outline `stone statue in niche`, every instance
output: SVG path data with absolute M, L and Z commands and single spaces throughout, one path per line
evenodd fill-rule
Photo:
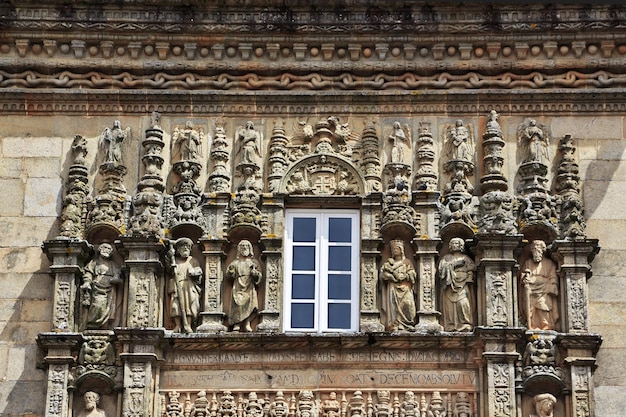
M 533 397 L 533 403 L 534 413 L 529 414 L 529 417 L 553 417 L 554 407 L 557 401 L 553 395 L 548 393 L 538 394 Z
M 232 331 L 243 331 L 248 332 L 252 331 L 250 322 L 258 309 L 257 287 L 262 279 L 262 274 L 260 266 L 258 262 L 254 257 L 254 252 L 252 244 L 247 240 L 243 240 L 239 242 L 237 249 L 237 257 L 227 268 L 225 276 L 227 280 L 231 281 L 233 285 L 228 316 L 228 326 L 233 326 Z
M 523 304 L 521 310 L 525 313 L 527 321 L 527 325 L 529 329 L 554 330 L 559 317 L 558 312 L 558 277 L 556 271 L 556 265 L 552 260 L 544 256 L 547 248 L 545 242 L 541 240 L 534 240 L 531 244 L 531 257 L 524 262 L 521 268 L 521 274 L 522 296 Z
M 175 149 L 172 156 L 179 160 L 197 160 L 199 159 L 201 147 L 204 135 L 203 132 L 199 132 L 195 129 L 192 121 L 187 121 L 183 130 L 181 131 L 177 126 L 172 135 L 172 142 L 175 147 Z
M 254 124 L 252 121 L 248 121 L 243 129 L 239 130 L 237 133 L 237 139 L 240 143 L 238 154 L 240 154 L 240 164 L 249 164 L 259 166 L 261 139 L 260 133 L 255 130 Z
M 450 127 L 447 136 L 447 156 L 453 160 L 459 160 L 473 162 L 473 147 L 471 141 L 470 132 L 468 128 L 464 125 L 463 121 L 459 119 L 455 123 L 454 127 Z
M 122 156 L 122 142 L 130 137 L 130 128 L 122 129 L 120 121 L 115 120 L 112 128 L 105 128 L 100 137 L 99 144 L 100 148 L 105 151 L 105 163 L 116 166 L 121 164 Z
M 111 328 L 118 324 L 119 315 L 122 299 L 117 293 L 119 285 L 123 282 L 121 267 L 112 259 L 113 247 L 108 243 L 103 243 L 98 246 L 96 257 L 90 261 L 84 269 L 80 289 L 81 314 L 82 318 L 80 326 L 81 330 L 90 329 L 102 329 Z
M 535 119 L 527 119 L 520 126 L 518 130 L 518 142 L 524 156 L 523 162 L 537 162 L 545 165 L 550 160 L 549 151 L 549 139 L 542 128 L 537 123 Z
M 84 403 L 84 408 L 78 415 L 78 417 L 106 417 L 106 412 L 98 407 L 100 400 L 100 395 L 97 393 L 92 391 L 88 391 L 83 395 Z
M 391 256 L 381 267 L 380 275 L 382 282 L 382 288 L 381 309 L 385 315 L 385 326 L 388 331 L 401 331 L 414 330 L 416 314 L 416 307 L 414 291 L 414 287 L 416 279 L 416 272 L 410 261 L 405 257 L 404 244 L 404 240 L 394 240 L 390 241 Z
M 438 272 L 444 286 L 443 293 L 442 306 L 444 325 L 444 331 L 471 331 L 473 327 L 474 306 L 472 289 L 474 281 L 475 264 L 469 256 L 464 253 L 464 240 L 460 238 L 452 238 L 449 243 L 449 249 L 450 253 L 446 254 L 439 262 Z
M 200 294 L 201 290 L 200 286 L 202 279 L 203 273 L 198 261 L 190 255 L 194 243 L 188 238 L 179 238 L 171 247 L 168 256 L 167 268 L 170 276 L 167 286 L 167 290 L 170 300 L 170 317 L 174 320 L 175 324 L 173 332 L 178 332 L 191 333 L 199 315 L 200 309 Z
M 406 164 L 408 159 L 410 160 L 411 156 L 410 151 L 410 131 L 408 125 L 403 126 L 397 121 L 393 123 L 393 131 L 389 138 L 392 144 L 391 155 L 391 163 L 395 163 Z

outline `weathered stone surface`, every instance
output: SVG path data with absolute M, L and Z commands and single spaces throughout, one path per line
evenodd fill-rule
M 24 216 L 55 217 L 60 213 L 62 196 L 62 182 L 60 178 L 36 178 L 26 180 L 24 195 Z
M 622 117 L 618 116 L 613 116 L 605 115 L 602 117 L 589 116 L 577 117 L 553 117 L 550 126 L 554 137 L 561 137 L 567 134 L 571 134 L 575 137 L 578 132 L 589 132 L 590 136 L 600 139 L 622 139 Z
M 594 388 L 595 404 L 595 415 L 605 417 L 622 417 L 624 412 L 624 403 L 619 399 L 626 398 L 626 386 L 624 386 L 618 381 L 614 381 L 617 383 L 598 386 Z
M 24 158 L 23 163 L 23 174 L 30 178 L 60 178 L 61 166 L 61 160 L 58 158 Z
M 9 349 L 9 358 L 10 358 L 7 371 L 8 375 L 19 375 L 19 381 L 40 381 L 45 379 L 45 372 L 41 369 L 37 369 L 36 365 L 37 361 L 37 347 L 32 345 L 26 346 L 14 346 Z
M 9 299 L 13 298 L 26 299 L 48 299 L 52 297 L 53 281 L 49 273 L 43 272 L 34 274 L 22 273 L 0 273 L 0 281 L 2 284 L 3 297 Z
M 615 140 L 608 140 L 604 141 L 598 140 L 598 154 L 597 158 L 600 160 L 621 160 L 626 159 L 626 139 L 619 139 Z
M 2 197 L 0 200 L 0 212 L 2 212 L 4 216 L 19 216 L 23 214 L 24 210 L 24 197 L 25 193 L 23 180 L 19 179 L 0 179 L 0 190 L 2 190 Z
M 619 302 L 595 302 L 590 305 L 589 313 L 590 321 L 598 325 L 610 325 L 619 326 L 624 323 L 623 308 L 622 304 Z
M 15 217 L 3 217 L 0 223 L 0 248 L 7 248 L 40 247 L 42 241 L 56 237 L 58 233 L 56 226 L 56 217 Z
M 590 236 L 596 236 L 600 237 L 604 236 L 609 238 L 602 239 L 602 249 L 621 249 L 626 247 L 626 234 L 618 231 L 624 230 L 624 225 L 623 220 L 594 220 L 587 223 L 587 234 Z
M 3 410 L 3 415 L 9 416 L 34 417 L 42 415 L 42 409 L 41 404 L 45 404 L 46 392 L 46 385 L 44 381 L 12 381 L 0 384 L 0 410 Z
M 593 160 L 580 160 L 580 173 L 583 183 L 590 180 L 605 181 L 626 181 L 626 164 L 622 163 L 622 160 L 611 160 L 607 161 Z
M 52 312 L 52 300 L 29 300 L 25 299 L 21 301 L 22 303 L 20 310 L 20 320 L 31 322 L 41 322 L 48 323 Z
M 32 273 L 37 271 L 46 272 L 49 265 L 48 257 L 42 252 L 40 247 L 26 247 L 22 248 L 6 247 L 0 247 L 0 257 L 6 261 L 0 264 L 0 273 L 8 272 L 15 273 Z
M 2 150 L 5 157 L 23 158 L 40 157 L 53 157 L 60 158 L 62 153 L 63 146 L 63 142 L 60 138 L 48 137 L 29 137 L 25 138 L 11 137 L 5 137 L 2 143 Z
M 624 192 L 626 189 L 626 181 L 608 180 L 603 181 L 587 180 L 584 185 L 583 190 L 586 206 L 586 217 L 591 220 L 618 220 L 626 218 L 626 204 L 624 204 Z
M 20 158 L 14 158 L 2 157 L 0 160 L 0 178 L 19 178 L 22 172 L 22 168 L 23 160 Z

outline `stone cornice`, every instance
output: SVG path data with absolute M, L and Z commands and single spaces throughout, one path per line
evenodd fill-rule
M 530 91 L 526 90 L 426 91 L 378 91 L 350 92 L 327 91 L 322 94 L 314 91 L 286 92 L 264 91 L 238 91 L 112 90 L 49 89 L 44 90 L 14 89 L 0 97 L 0 110 L 5 114 L 21 115 L 50 114 L 89 115 L 148 114 L 155 110 L 163 114 L 182 115 L 195 114 L 237 116 L 244 114 L 274 115 L 278 112 L 283 114 L 348 113 L 355 116 L 372 114 L 389 115 L 411 114 L 416 115 L 448 114 L 461 115 L 484 115 L 494 107 L 503 116 L 516 114 L 523 115 L 539 113 L 544 115 L 570 113 L 624 113 L 626 109 L 622 89 L 603 89 Z

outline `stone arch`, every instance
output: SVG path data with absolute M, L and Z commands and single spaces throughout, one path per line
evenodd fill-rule
M 363 195 L 367 192 L 365 179 L 352 162 L 339 155 L 333 154 L 320 153 L 307 156 L 290 166 L 282 179 L 279 188 L 279 193 L 299 195 Z

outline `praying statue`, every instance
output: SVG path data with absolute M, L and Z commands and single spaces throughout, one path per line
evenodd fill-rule
M 522 310 L 526 316 L 528 329 L 549 330 L 554 330 L 559 317 L 558 312 L 558 277 L 556 271 L 556 265 L 552 260 L 544 256 L 547 247 L 544 241 L 540 240 L 534 240 L 531 244 L 531 257 L 524 262 L 521 268 L 521 277 L 522 293 L 524 304 Z
M 123 281 L 121 267 L 112 259 L 113 249 L 112 245 L 108 243 L 101 243 L 97 250 L 97 256 L 88 263 L 83 272 L 82 281 L 79 291 L 82 310 L 81 330 L 90 329 L 108 329 L 118 325 L 119 315 L 122 300 L 118 293 L 118 288 Z
M 173 332 L 180 332 L 189 333 L 193 332 L 193 328 L 199 316 L 200 308 L 200 294 L 201 290 L 200 285 L 203 273 L 198 261 L 190 255 L 194 243 L 188 238 L 180 238 L 174 243 L 169 255 L 169 263 L 168 268 L 170 275 L 167 287 L 167 292 L 170 298 L 170 317 L 174 320 L 175 324 Z
M 474 272 L 476 268 L 474 263 L 470 257 L 464 253 L 464 240 L 460 238 L 452 238 L 449 243 L 449 249 L 450 253 L 446 254 L 439 262 L 438 272 L 444 286 L 442 304 L 444 327 L 444 331 L 471 331 L 473 327 L 473 295 L 472 288 L 474 281 Z
M 401 331 L 414 330 L 416 315 L 416 306 L 413 286 L 414 287 L 416 279 L 416 272 L 410 261 L 405 257 L 404 246 L 404 240 L 393 240 L 390 242 L 391 254 L 392 256 L 382 265 L 380 275 L 382 282 L 382 291 L 381 308 L 385 316 L 386 321 L 385 326 L 388 331 Z
M 233 326 L 232 331 L 239 331 L 252 332 L 251 321 L 258 309 L 257 287 L 262 279 L 261 269 L 259 263 L 254 257 L 254 252 L 252 244 L 247 240 L 241 240 L 237 247 L 237 257 L 227 268 L 225 276 L 227 280 L 232 281 L 233 285 L 229 312 L 228 317 L 228 325 Z

